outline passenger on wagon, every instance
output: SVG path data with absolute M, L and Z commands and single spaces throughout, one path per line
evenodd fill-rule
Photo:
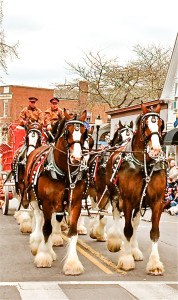
M 58 120 L 58 119 L 59 113 L 63 119 L 64 116 L 64 113 L 62 109 L 59 106 L 59 99 L 57 98 L 53 98 L 50 100 L 51 106 L 51 107 L 44 112 L 44 125 L 48 131 L 51 131 L 52 127 Z
M 33 97 L 29 97 L 29 103 L 28 107 L 26 107 L 20 112 L 19 119 L 19 125 L 24 126 L 25 126 L 30 122 L 38 122 L 39 124 L 43 124 L 44 120 L 43 113 L 40 109 L 36 107 L 36 103 L 38 100 L 37 98 Z

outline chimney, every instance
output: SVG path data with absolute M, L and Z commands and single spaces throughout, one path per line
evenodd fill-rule
M 79 81 L 79 104 L 82 108 L 82 109 L 86 107 L 86 105 L 88 98 L 88 82 L 86 81 Z

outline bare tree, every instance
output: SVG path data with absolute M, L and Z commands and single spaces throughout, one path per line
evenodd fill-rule
M 165 49 L 159 46 L 152 45 L 145 48 L 137 44 L 133 49 L 136 55 L 136 59 L 128 62 L 125 66 L 119 64 L 118 58 L 110 59 L 109 60 L 99 52 L 95 54 L 91 52 L 84 53 L 83 64 L 75 65 L 71 63 L 67 63 L 71 68 L 72 72 L 78 75 L 83 79 L 88 81 L 89 85 L 89 91 L 90 95 L 89 100 L 90 102 L 95 101 L 107 103 L 112 108 L 118 108 L 122 106 L 127 106 L 133 104 L 140 103 L 141 100 L 151 100 L 160 98 L 167 72 L 170 58 L 170 49 Z
M 0 67 L 2 70 L 3 71 L 7 73 L 7 65 L 6 61 L 8 57 L 13 58 L 14 56 L 18 58 L 17 50 L 18 44 L 19 43 L 17 43 L 13 45 L 8 45 L 5 40 L 5 36 L 2 24 L 3 17 L 3 13 L 2 6 L 3 2 L 4 1 L 0 0 L 0 53 L 1 51 L 0 60 Z

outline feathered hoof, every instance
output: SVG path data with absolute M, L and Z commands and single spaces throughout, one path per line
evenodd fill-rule
M 19 222 L 19 218 L 21 213 L 20 211 L 15 211 L 14 216 L 14 218 L 17 220 L 15 221 Z M 19 224 L 20 223 L 18 223 L 18 224 Z
M 90 237 L 93 239 L 97 239 L 96 235 L 92 232 L 94 231 L 92 229 L 90 232 Z
M 157 276 L 162 276 L 164 273 L 164 267 L 162 263 L 163 262 L 161 262 L 157 259 L 153 260 L 153 259 L 149 261 L 146 268 L 147 274 Z
M 65 275 L 79 275 L 83 273 L 84 271 L 83 265 L 82 265 L 80 261 L 77 262 L 73 260 L 74 261 L 69 261 L 64 264 L 63 271 Z
M 23 233 L 31 233 L 32 231 L 32 225 L 30 221 L 26 221 L 20 224 L 20 231 Z
M 132 254 L 134 258 L 135 261 L 142 261 L 143 259 L 143 255 L 139 248 L 132 248 Z
M 117 252 L 121 249 L 122 241 L 123 240 L 109 239 L 107 241 L 107 247 L 110 252 Z
M 103 236 L 97 237 L 97 241 L 100 242 L 106 242 L 107 240 L 107 235 L 105 233 Z
M 51 255 L 48 253 L 41 252 L 37 254 L 35 258 L 34 262 L 36 266 L 36 267 L 41 268 L 47 268 L 51 267 L 53 259 Z
M 51 249 L 50 254 L 54 262 L 56 259 L 56 254 L 53 249 Z
M 52 242 L 53 246 L 59 247 L 57 246 L 63 246 L 63 240 L 61 236 L 59 235 L 61 234 L 52 234 Z
M 135 265 L 133 257 L 131 254 L 124 254 L 122 250 L 119 252 L 118 261 L 118 266 L 117 264 L 118 268 L 119 268 L 126 271 L 131 270 L 133 270 L 135 267 Z
M 68 229 L 68 225 L 64 219 L 63 219 L 61 223 L 61 229 L 62 231 L 66 231 Z
M 30 247 L 31 253 L 35 256 L 36 255 L 38 250 L 39 244 L 38 242 L 32 242 L 30 243 Z
M 87 230 L 85 226 L 81 226 L 81 227 L 77 229 L 78 234 L 81 235 L 87 235 Z

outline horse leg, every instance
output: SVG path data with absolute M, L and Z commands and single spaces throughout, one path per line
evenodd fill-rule
M 45 206 L 44 205 L 43 207 L 44 221 L 42 238 L 41 242 L 38 248 L 37 254 L 35 258 L 34 262 L 37 267 L 51 267 L 53 259 L 54 260 L 56 260 L 56 255 L 52 247 L 52 238 L 51 240 L 52 226 L 51 221 L 52 213 L 50 212 L 48 206 L 46 210 Z
M 90 237 L 94 239 L 97 239 L 97 241 L 105 242 L 107 238 L 106 232 L 105 231 L 105 227 L 107 223 L 107 218 L 103 216 L 99 216 L 99 218 L 98 220 L 98 216 L 96 216 L 90 220 Z M 90 197 L 91 201 L 91 204 L 93 208 L 94 209 L 98 208 L 97 204 L 94 200 L 93 197 Z
M 36 200 L 31 202 L 31 206 L 33 207 L 34 211 L 34 215 L 32 223 L 33 225 L 33 231 L 30 236 L 30 248 L 33 255 L 36 255 L 38 250 L 38 248 L 41 242 L 42 238 L 42 232 L 43 218 L 42 211 L 40 211 L 37 201 Z
M 121 220 L 120 215 L 120 211 L 117 209 L 116 204 L 113 200 L 113 205 L 112 203 L 113 209 L 113 219 L 114 223 L 113 224 L 109 229 L 107 233 L 107 244 L 108 250 L 112 252 L 116 252 L 119 251 L 122 245 L 123 235 L 121 232 L 120 227 L 121 229 L 120 220 Z
M 87 228 L 85 226 L 84 220 L 84 216 L 80 216 L 78 220 L 77 229 L 77 231 L 79 235 L 86 235 L 87 233 Z
M 57 221 L 56 218 L 56 213 L 53 213 L 52 216 L 52 237 L 51 235 L 53 246 L 63 246 L 63 240 L 61 236 L 61 222 Z
M 162 203 L 158 202 L 152 208 L 152 227 L 150 232 L 150 236 L 152 244 L 151 254 L 150 255 L 146 270 L 147 270 L 147 273 L 153 275 L 163 275 L 164 271 L 164 267 L 161 261 L 160 260 L 158 249 L 159 230 L 159 224 L 160 218 L 162 211 Z
M 124 209 L 125 222 L 124 233 L 125 237 L 124 244 L 123 248 L 120 251 L 118 257 L 118 267 L 124 270 L 130 270 L 135 268 L 134 259 L 132 255 L 131 246 L 131 238 L 133 234 L 133 229 L 131 221 L 132 213 L 132 208 L 130 207 L 128 201 L 127 204 L 125 208 Z
M 77 230 L 77 222 L 80 215 L 81 209 L 81 205 L 80 203 L 80 207 L 76 205 L 73 208 L 72 206 L 70 217 L 70 228 L 68 234 L 68 246 L 67 255 L 66 255 L 64 264 L 63 269 L 65 275 L 78 275 L 84 272 L 84 270 L 83 266 L 80 261 L 77 254 L 76 247 L 78 237 Z
M 136 238 L 137 229 L 140 223 L 140 211 L 136 210 L 135 209 L 133 220 L 132 218 L 133 234 L 131 240 L 132 255 L 133 255 L 135 261 L 139 261 L 143 260 L 143 255 L 141 251 L 138 246 L 137 237 Z
M 29 211 L 26 211 L 22 212 L 20 219 L 20 231 L 23 233 L 31 233 L 32 231 L 32 219 L 31 212 Z

